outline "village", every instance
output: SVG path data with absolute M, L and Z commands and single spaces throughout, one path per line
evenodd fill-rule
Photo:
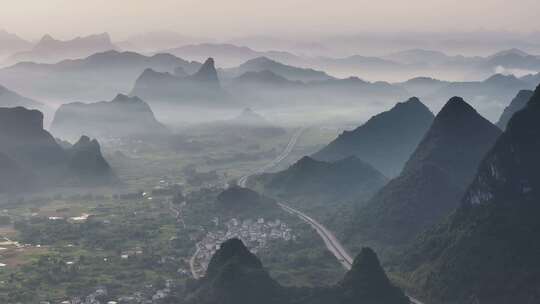
M 219 248 L 221 243 L 232 238 L 238 238 L 242 240 L 250 250 L 254 254 L 267 247 L 269 242 L 273 240 L 279 240 L 288 241 L 297 239 L 287 224 L 278 219 L 271 221 L 263 218 L 253 219 L 246 219 L 242 221 L 233 217 L 223 225 L 226 229 L 208 232 L 204 238 L 196 246 L 196 251 L 191 260 L 191 271 L 193 276 L 197 278 L 204 274 L 213 255 Z M 219 218 L 214 218 L 215 225 L 219 227 Z

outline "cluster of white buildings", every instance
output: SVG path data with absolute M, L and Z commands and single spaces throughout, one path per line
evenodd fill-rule
M 210 260 L 214 254 L 219 249 L 220 244 L 231 238 L 238 238 L 255 254 L 262 249 L 267 247 L 269 241 L 274 240 L 282 240 L 286 241 L 295 240 L 296 238 L 291 229 L 285 223 L 278 219 L 272 221 L 268 221 L 263 218 L 255 219 L 247 219 L 242 221 L 234 218 L 225 223 L 226 230 L 220 230 L 209 232 L 206 235 L 197 245 L 197 254 L 195 258 L 196 270 L 198 274 L 203 274 L 207 267 Z M 218 226 L 219 221 L 214 218 L 214 223 Z

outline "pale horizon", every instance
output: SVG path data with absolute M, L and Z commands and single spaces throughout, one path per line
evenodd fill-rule
M 482 0 L 473 2 L 442 0 L 437 1 L 417 0 L 400 3 L 389 1 L 341 0 L 330 3 L 315 3 L 305 0 L 288 1 L 278 0 L 272 2 L 237 0 L 221 3 L 205 0 L 179 0 L 133 1 L 125 0 L 107 1 L 51 0 L 42 2 L 23 0 L 4 4 L 0 13 L 0 28 L 29 40 L 36 40 L 47 34 L 62 40 L 91 34 L 108 32 L 116 42 L 137 34 L 155 31 L 172 31 L 188 36 L 209 38 L 232 39 L 247 36 L 274 36 L 292 38 L 299 36 L 306 38 L 334 35 L 348 35 L 373 32 L 498 32 L 524 34 L 540 31 L 540 20 L 535 16 L 540 7 L 540 2 L 532 0 L 514 1 L 510 7 L 506 1 L 496 0 Z

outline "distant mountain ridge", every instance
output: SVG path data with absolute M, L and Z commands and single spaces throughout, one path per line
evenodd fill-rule
M 106 32 L 101 34 L 91 35 L 83 37 L 77 37 L 73 39 L 64 41 L 54 39 L 53 37 L 47 34 L 41 38 L 41 39 L 31 50 L 14 54 L 8 60 L 12 62 L 20 62 L 27 61 L 43 63 L 53 63 L 68 59 L 74 59 L 89 56 L 95 53 L 112 50 L 116 50 L 117 48 L 112 42 L 109 35 Z
M 267 57 L 274 60 L 290 62 L 298 58 L 296 55 L 282 51 L 265 51 L 263 52 L 254 50 L 248 47 L 225 43 L 201 43 L 181 46 L 177 48 L 167 49 L 160 52 L 168 53 L 190 60 L 201 61 L 206 58 L 211 57 L 222 63 L 224 67 L 233 67 L 241 64 L 247 61 L 260 57 Z
M 322 71 L 318 71 L 313 69 L 302 68 L 288 65 L 281 63 L 266 57 L 258 57 L 253 59 L 249 60 L 234 68 L 225 69 L 224 73 L 232 75 L 228 77 L 236 77 L 248 72 L 257 72 L 268 71 L 292 81 L 300 81 L 305 82 L 330 80 L 334 78 Z
M 14 53 L 30 49 L 32 48 L 32 44 L 28 41 L 21 38 L 15 34 L 10 33 L 4 30 L 0 30 L 0 63 L 3 59 L 2 57 L 14 54 Z

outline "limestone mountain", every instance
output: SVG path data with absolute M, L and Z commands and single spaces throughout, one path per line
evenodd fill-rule
M 496 125 L 503 130 L 505 130 L 508 123 L 513 115 L 525 107 L 532 96 L 534 91 L 526 90 L 521 90 L 518 94 L 504 110 Z
M 240 239 L 229 239 L 222 244 L 209 263 L 206 275 L 195 283 L 188 292 L 186 303 L 215 304 L 241 304 L 246 303 L 289 304 L 347 304 L 351 303 L 382 304 L 410 304 L 409 300 L 400 289 L 392 285 L 381 266 L 375 253 L 370 248 L 364 248 L 355 260 L 352 268 L 338 284 L 327 287 L 305 288 L 300 289 L 284 287 L 272 279 L 258 258 L 247 249 Z
M 540 151 L 540 86 L 534 93 L 526 107 L 511 118 L 505 131 L 484 158 L 473 181 L 465 193 L 457 210 L 444 222 L 426 232 L 408 252 L 403 262 L 404 269 L 411 270 L 411 278 L 419 291 L 423 293 L 428 301 L 444 303 L 537 303 L 540 299 L 538 288 L 540 281 L 540 264 L 536 255 L 540 250 L 540 242 L 537 237 L 540 232 L 540 223 L 538 219 L 540 212 L 540 163 L 538 157 Z
M 361 126 L 351 131 L 345 131 L 325 147 L 313 155 L 313 158 L 326 161 L 332 161 L 341 159 L 351 156 L 356 156 L 360 159 L 370 164 L 388 177 L 394 177 L 402 170 L 403 166 L 418 144 L 433 121 L 433 115 L 427 107 L 417 98 L 412 98 L 405 102 L 399 103 L 389 110 L 373 117 Z
M 68 151 L 69 158 L 68 163 L 68 169 L 70 174 L 76 178 L 84 182 L 96 183 L 103 184 L 109 182 L 113 176 L 112 171 L 108 163 L 101 154 L 101 149 L 99 144 L 96 139 L 91 140 L 88 136 L 82 136 Z
M 420 232 L 441 220 L 455 209 L 466 188 L 474 177 L 477 168 L 483 157 L 493 145 L 500 134 L 500 130 L 484 118 L 462 99 L 458 97 L 451 98 L 435 118 L 432 125 L 406 164 L 401 174 L 392 180 L 384 187 L 362 208 L 357 213 L 347 233 L 354 243 L 367 243 L 383 247 L 390 246 L 400 246 L 408 243 Z
M 337 303 L 378 303 L 382 304 L 399 303 L 407 304 L 410 303 L 409 298 L 398 288 L 391 283 L 380 264 L 377 256 L 373 250 L 365 246 L 354 260 L 351 270 L 347 272 L 344 278 L 336 285 Z
M 189 77 L 192 80 L 198 82 L 205 83 L 211 86 L 215 86 L 219 87 L 219 81 L 217 71 L 215 65 L 214 59 L 210 57 L 204 63 L 196 73 Z
M 249 184 L 257 189 L 261 188 L 264 192 L 274 196 L 287 198 L 288 202 L 305 201 L 303 210 L 309 210 L 316 207 L 322 208 L 327 207 L 325 212 L 332 212 L 338 202 L 347 202 L 353 199 L 368 199 L 386 184 L 387 180 L 381 173 L 368 164 L 353 156 L 333 162 L 322 162 L 306 156 L 285 170 L 279 172 L 262 174 L 251 179 Z
M 132 96 L 138 96 L 146 100 L 151 101 L 151 105 L 159 104 L 162 106 L 198 106 L 210 103 L 217 105 L 227 104 L 228 96 L 225 91 L 221 88 L 213 58 L 208 58 L 198 71 L 191 75 L 183 76 L 179 76 L 168 73 L 162 73 L 149 69 L 145 70 L 136 81 L 131 93 Z
M 256 213 L 263 214 L 268 211 L 271 212 L 279 209 L 278 208 L 276 201 L 260 194 L 250 189 L 237 186 L 232 186 L 222 191 L 217 197 L 215 203 L 217 210 L 232 216 L 243 217 L 247 215 Z
M 0 151 L 16 161 L 21 167 L 39 171 L 43 170 L 54 169 L 65 162 L 67 156 L 65 152 L 57 143 L 50 133 L 43 129 L 43 114 L 37 110 L 31 110 L 21 107 L 13 108 L 0 108 L 0 147 Z
M 87 104 L 83 103 L 73 103 L 65 104 L 59 107 L 55 114 L 51 127 L 53 133 L 64 138 L 72 139 L 76 139 L 85 134 L 94 137 L 105 138 L 141 136 L 164 134 L 167 133 L 167 129 L 160 123 L 156 119 L 152 110 L 147 103 L 137 97 L 130 97 L 119 93 L 113 100 Z
M 232 304 L 265 303 L 270 304 L 279 303 L 283 303 L 285 296 L 283 288 L 278 283 L 272 279 L 267 271 L 263 268 L 262 264 L 258 258 L 246 248 L 244 244 L 238 239 L 230 239 L 223 243 L 211 259 L 207 269 L 206 275 L 199 281 L 191 294 L 186 300 L 187 303 L 208 304 Z
M 107 170 L 108 165 L 101 155 L 97 142 L 83 139 L 77 144 L 67 149 L 62 148 L 49 132 L 43 129 L 43 114 L 36 110 L 29 110 L 22 107 L 0 109 L 0 152 L 4 157 L 3 164 L 8 171 L 2 173 L 6 176 L 31 176 L 34 184 L 41 186 L 56 186 L 64 184 L 68 180 L 72 181 L 75 177 L 78 185 L 85 185 L 87 181 L 94 177 L 96 182 L 110 182 L 100 179 Z

